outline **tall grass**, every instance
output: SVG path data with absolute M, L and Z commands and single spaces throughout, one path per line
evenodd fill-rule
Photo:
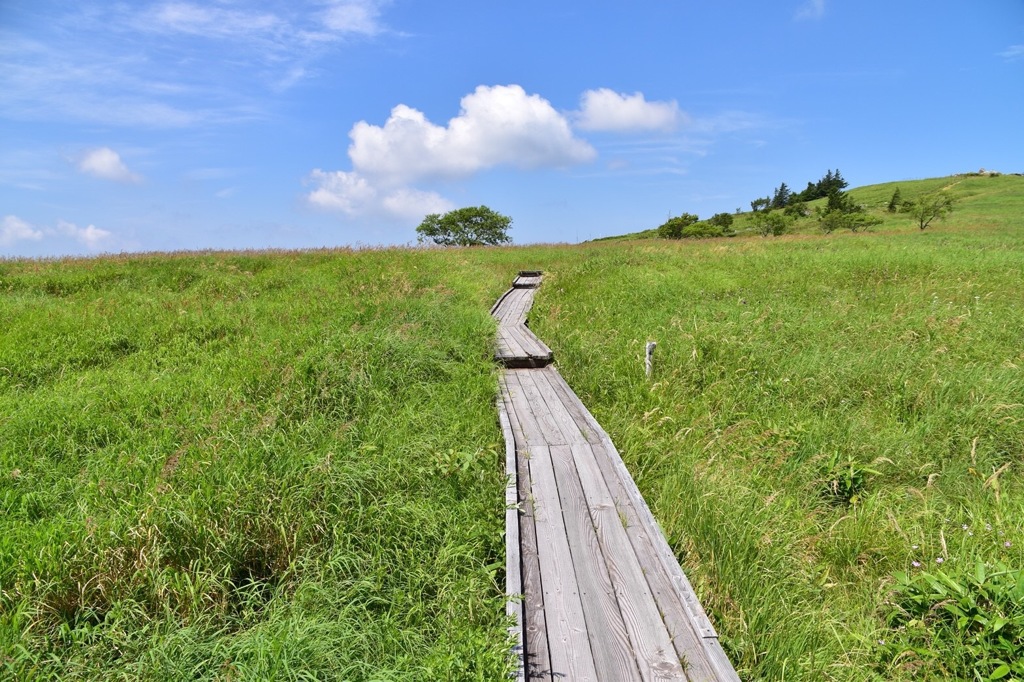
M 496 387 L 489 305 L 509 280 L 507 268 L 465 267 L 459 254 L 385 252 L 289 254 L 208 254 L 0 264 L 0 615 L 0 676 L 24 679 L 499 679 L 509 663 L 502 604 L 502 458 L 493 410 Z

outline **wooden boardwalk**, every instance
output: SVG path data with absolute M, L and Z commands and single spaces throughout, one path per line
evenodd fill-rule
M 514 368 L 537 367 L 545 366 L 553 361 L 553 352 L 526 327 L 526 315 L 532 305 L 536 289 L 540 283 L 540 274 L 516 277 L 512 288 L 501 297 L 492 309 L 492 314 L 498 321 L 498 331 L 496 359 L 506 367 Z
M 500 380 L 499 416 L 506 443 L 506 465 L 509 481 L 506 497 L 508 611 L 515 619 L 521 665 L 518 679 L 621 681 L 636 680 L 739 680 L 714 630 L 649 509 L 609 437 L 552 365 L 551 352 L 524 324 L 541 273 L 522 273 L 512 290 L 499 300 L 492 312 L 499 323 L 498 357 L 508 368 Z

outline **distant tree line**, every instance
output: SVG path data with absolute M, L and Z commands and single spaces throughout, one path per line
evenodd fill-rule
M 802 215 L 804 203 L 828 197 L 843 192 L 848 185 L 838 169 L 833 172 L 830 168 L 825 175 L 816 182 L 808 182 L 806 188 L 800 192 L 793 192 L 784 181 L 770 196 L 756 199 L 750 202 L 753 211 L 776 210 L 782 210 L 789 209 L 789 215 Z
M 827 234 L 839 230 L 864 231 L 883 222 L 882 218 L 870 214 L 850 196 L 846 189 L 848 183 L 838 170 L 829 169 L 817 182 L 808 182 L 806 188 L 800 192 L 792 192 L 784 181 L 768 196 L 750 201 L 752 212 L 750 218 L 754 231 L 763 236 L 776 236 L 786 233 L 797 218 L 814 217 L 822 231 Z M 720 213 L 704 220 L 689 212 L 669 219 L 657 229 L 659 237 L 672 239 L 726 237 L 735 236 L 732 214 Z M 886 208 L 889 213 L 904 213 L 918 224 L 919 229 L 924 230 L 934 221 L 946 217 L 953 209 L 957 199 L 945 192 L 924 195 L 913 201 L 904 200 L 897 186 Z M 826 200 L 811 211 L 806 203 L 820 199 Z

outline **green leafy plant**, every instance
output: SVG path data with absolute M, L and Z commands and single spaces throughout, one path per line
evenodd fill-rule
M 756 231 L 762 236 L 778 236 L 784 234 L 792 223 L 792 219 L 781 213 L 775 212 L 760 211 L 753 214 L 752 221 Z
M 855 505 L 861 500 L 870 477 L 881 473 L 870 466 L 857 461 L 852 455 L 842 456 L 835 452 L 826 461 L 824 483 L 824 494 L 836 501 L 850 505 Z
M 927 663 L 938 672 L 961 679 L 994 680 L 1024 678 L 1024 570 L 1012 569 L 999 562 L 990 566 L 979 561 L 970 567 L 924 571 L 911 576 L 904 572 L 897 573 L 887 620 L 895 636 L 882 647 L 886 664 L 911 664 L 915 660 Z
M 817 212 L 817 218 L 820 228 L 824 233 L 829 234 L 837 230 L 847 229 L 853 232 L 867 231 L 872 227 L 883 222 L 880 218 L 859 212 L 848 212 L 836 209 L 824 210 L 819 208 Z

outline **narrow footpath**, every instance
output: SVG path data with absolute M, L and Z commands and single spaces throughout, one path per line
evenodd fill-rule
M 570 681 L 739 680 L 720 644 L 717 635 L 649 509 L 609 437 L 556 370 L 551 350 L 528 329 L 525 319 L 543 275 L 525 270 L 491 310 L 499 325 L 496 359 L 507 368 L 500 380 L 499 416 L 506 444 L 506 467 L 509 481 L 506 493 L 506 528 L 508 612 L 514 617 L 520 664 L 517 679 Z

